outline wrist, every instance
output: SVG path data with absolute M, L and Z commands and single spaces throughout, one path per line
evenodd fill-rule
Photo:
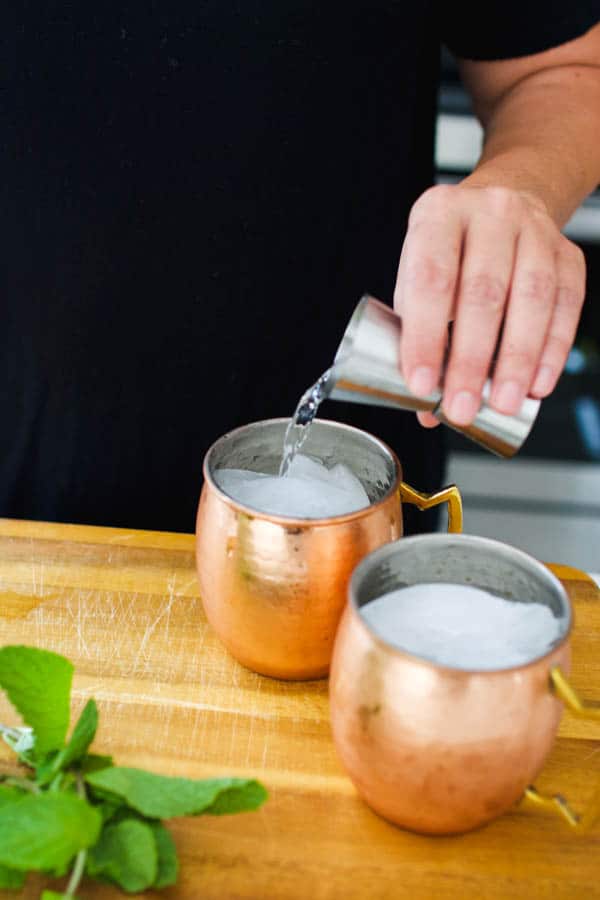
M 468 176 L 460 182 L 461 186 L 477 189 L 496 188 L 503 188 L 514 192 L 529 208 L 538 213 L 550 218 L 559 226 L 563 224 L 561 215 L 556 209 L 548 190 L 534 184 L 522 172 L 513 177 L 510 172 L 494 171 L 490 166 L 483 166 L 477 168 Z

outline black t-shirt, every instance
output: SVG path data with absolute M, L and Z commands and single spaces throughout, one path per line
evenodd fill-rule
M 3 14 L 2 47 L 8 73 L 2 92 L 0 197 L 3 220 L 0 347 L 0 515 L 191 531 L 201 482 L 201 462 L 207 447 L 226 430 L 249 421 L 290 414 L 301 391 L 329 365 L 348 317 L 363 290 L 390 301 L 408 210 L 432 179 L 433 126 L 440 40 L 471 59 L 506 57 L 538 51 L 580 35 L 599 18 L 598 3 L 510 2 L 434 4 L 363 0 L 270 0 L 71 3 L 66 0 L 29 1 Z M 366 427 L 392 444 L 404 462 L 405 478 L 421 489 L 434 489 L 442 474 L 441 434 L 422 431 L 410 415 L 332 403 L 323 413 Z

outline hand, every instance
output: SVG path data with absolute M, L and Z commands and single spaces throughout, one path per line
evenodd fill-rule
M 481 187 L 464 184 L 453 186 L 439 186 L 429 189 L 414 203 L 400 260 L 393 305 L 403 320 L 401 363 L 410 388 L 418 397 L 430 393 L 438 384 L 448 337 L 448 322 L 454 319 L 448 366 L 444 381 L 443 413 L 457 425 L 468 425 L 475 417 L 501 328 L 502 338 L 493 377 L 491 405 L 501 413 L 516 414 L 527 394 L 541 399 L 553 391 L 574 340 L 585 293 L 585 262 L 581 250 L 562 235 L 540 201 L 524 192 L 501 187 Z M 421 423 L 430 427 L 439 422 L 429 413 L 418 413 Z

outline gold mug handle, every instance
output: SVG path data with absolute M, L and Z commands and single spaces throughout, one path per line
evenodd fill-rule
M 565 798 L 560 795 L 546 795 L 541 793 L 533 786 L 528 787 L 521 802 L 522 805 L 545 809 L 560 816 L 574 829 L 580 832 L 586 832 L 592 827 L 600 816 L 600 783 L 599 783 L 584 813 L 579 815 L 572 810 Z M 560 667 L 556 666 L 550 670 L 550 689 L 562 701 L 572 714 L 580 718 L 591 720 L 600 720 L 600 706 L 592 702 L 583 702 L 571 685 Z
M 419 492 L 404 482 L 400 482 L 400 501 L 414 505 L 421 511 L 426 510 L 446 502 L 448 506 L 448 533 L 461 533 L 463 523 L 462 500 L 457 485 L 452 484 L 434 493 L 428 494 Z

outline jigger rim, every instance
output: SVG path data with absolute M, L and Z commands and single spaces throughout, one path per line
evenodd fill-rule
M 287 426 L 292 417 L 275 417 L 245 424 L 229 431 L 219 437 L 206 452 L 202 466 L 204 479 L 227 505 L 253 519 L 258 519 L 289 527 L 319 528 L 359 519 L 370 514 L 389 501 L 392 496 L 397 495 L 399 503 L 399 490 L 402 479 L 402 465 L 396 453 L 381 439 L 363 429 L 333 420 L 318 418 L 313 421 L 311 428 L 316 429 L 324 428 L 339 431 L 351 432 L 367 439 L 389 457 L 394 465 L 395 475 L 388 489 L 379 499 L 360 509 L 326 518 L 314 518 L 282 515 L 265 512 L 243 503 L 224 491 L 216 482 L 212 476 L 211 465 L 212 459 L 224 443 L 241 433 L 259 429 L 267 425 L 276 425 Z
M 464 533 L 430 533 L 405 537 L 381 546 L 363 558 L 353 571 L 348 586 L 348 604 L 373 641 L 393 657 L 407 659 L 434 670 L 447 672 L 455 676 L 499 676 L 528 670 L 555 656 L 557 651 L 569 641 L 574 626 L 574 610 L 567 591 L 562 583 L 546 565 L 521 549 L 502 541 Z M 523 564 L 529 572 L 539 577 L 560 600 L 564 614 L 564 630 L 560 638 L 545 652 L 519 664 L 490 669 L 464 668 L 436 662 L 409 650 L 403 649 L 387 641 L 376 632 L 361 613 L 361 608 L 371 602 L 358 605 L 358 595 L 361 583 L 370 568 L 385 562 L 387 558 L 407 551 L 419 543 L 433 545 L 462 544 L 475 549 L 479 548 L 498 553 L 502 556 Z M 464 582 L 464 586 L 478 586 L 473 582 Z

